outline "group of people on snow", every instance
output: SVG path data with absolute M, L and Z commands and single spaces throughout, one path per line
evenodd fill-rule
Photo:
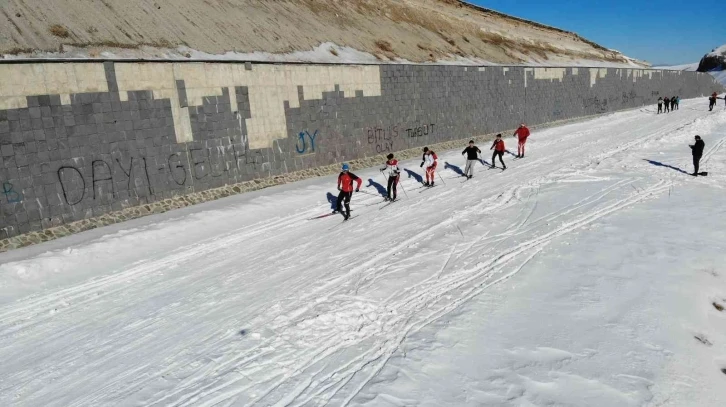
M 657 102 L 658 108 L 658 114 L 662 113 L 666 113 L 670 111 L 679 109 L 680 97 L 678 96 L 674 96 L 670 98 L 668 97 L 662 98 L 664 97 L 659 97 Z
M 352 173 L 348 164 L 343 164 L 341 173 L 339 175 L 337 184 L 339 193 L 334 213 L 341 213 L 346 221 L 350 218 L 350 202 L 353 192 L 359 192 L 362 181 L 359 177 Z M 387 178 L 387 184 L 385 201 L 394 202 L 397 198 L 397 188 L 402 170 L 394 154 L 390 153 L 386 158 L 385 166 L 379 170 Z M 420 167 L 425 169 L 425 180 L 422 187 L 434 187 L 436 171 L 438 163 L 438 155 L 431 149 L 424 147 Z M 470 140 L 468 146 L 463 150 L 462 155 L 466 155 L 467 159 L 465 170 L 462 175 L 469 179 L 473 178 L 475 162 L 482 162 L 479 156 L 483 152 L 475 145 L 474 140 Z M 506 148 L 501 134 L 497 134 L 490 148 L 493 152 L 490 168 L 496 168 L 495 160 L 498 156 L 503 171 L 507 168 L 503 159 Z M 526 142 L 531 132 L 523 122 L 512 135 L 518 139 L 518 149 L 517 158 L 524 158 Z

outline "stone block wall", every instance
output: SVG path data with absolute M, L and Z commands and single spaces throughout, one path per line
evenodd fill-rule
M 697 97 L 724 90 L 710 75 L 692 72 L 629 69 L 490 67 L 399 65 L 365 66 L 243 63 L 76 62 L 0 64 L 0 239 L 82 221 L 161 202 L 178 202 L 209 190 L 224 191 L 236 185 L 265 184 L 297 174 L 318 175 L 316 169 L 347 161 L 364 161 L 382 154 L 473 137 L 514 128 L 521 122 L 536 125 L 653 104 L 659 96 Z

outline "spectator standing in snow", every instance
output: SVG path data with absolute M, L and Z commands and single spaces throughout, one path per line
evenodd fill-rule
M 670 106 L 670 99 L 667 97 L 665 97 L 664 100 L 664 113 L 665 113 L 669 112 Z
M 340 192 L 337 199 L 336 212 L 341 213 L 346 221 L 350 216 L 350 202 L 353 191 L 359 192 L 362 182 L 362 180 L 354 174 L 349 171 L 349 164 L 343 164 L 341 173 L 339 174 L 338 181 L 338 189 Z M 342 211 L 343 203 L 345 207 L 345 212 Z M 357 185 L 354 189 L 353 184 L 355 181 Z
M 693 176 L 699 176 L 699 167 L 705 144 L 702 140 L 699 135 L 695 135 L 695 144 L 689 146 L 692 150 L 694 170 Z
M 519 127 L 512 136 L 518 137 L 518 151 L 517 158 L 524 158 L 525 146 L 527 139 L 530 135 L 530 131 L 529 130 L 524 123 L 521 123 Z
M 479 161 L 478 154 L 482 153 L 478 147 L 474 145 L 474 140 L 470 140 L 468 146 L 463 150 L 462 155 L 467 154 L 467 160 L 465 170 L 463 176 L 467 176 L 467 179 L 472 179 L 473 175 L 475 163 Z
M 505 170 L 506 166 L 503 161 L 503 155 L 505 151 L 505 145 L 503 140 L 501 134 L 497 134 L 495 139 L 490 149 L 490 150 L 494 150 L 492 158 L 491 168 L 496 168 L 495 159 L 498 155 L 500 161 L 502 165 L 502 169 Z
M 671 102 L 671 111 L 675 110 L 676 106 L 676 97 L 674 96 L 670 98 Z
M 424 146 L 421 167 L 425 166 L 426 170 L 426 181 L 423 185 L 429 187 L 434 187 L 435 176 L 435 172 L 437 165 L 437 160 L 438 158 L 435 152 Z
M 384 172 L 387 177 L 387 197 L 384 199 L 387 201 L 395 201 L 397 197 L 397 186 L 399 179 L 401 170 L 398 165 L 398 161 L 394 157 L 393 153 L 387 155 L 387 160 L 385 164 L 386 166 L 379 171 Z
M 662 107 L 663 102 L 663 98 L 661 97 L 659 97 L 657 102 L 658 108 L 657 114 L 659 114 L 663 112 Z
M 709 111 L 712 111 L 716 104 L 716 96 L 713 96 L 713 95 L 709 97 Z
M 676 96 L 675 99 L 675 109 L 678 110 L 679 110 L 680 97 L 678 96 Z

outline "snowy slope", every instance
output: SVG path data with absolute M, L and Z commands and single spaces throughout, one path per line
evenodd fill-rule
M 672 66 L 664 66 L 653 68 L 656 69 L 669 69 L 674 70 L 697 71 L 699 68 L 700 63 L 691 63 L 693 64 L 688 64 Z M 726 70 L 724 70 L 722 65 L 722 67 L 712 69 L 708 72 L 719 82 L 726 85 Z M 703 60 L 707 58 L 720 58 L 721 62 L 726 54 L 726 45 L 722 45 L 711 52 L 705 55 Z M 714 64 L 718 64 L 716 61 Z
M 594 120 L 533 132 L 525 160 L 505 159 L 510 167 L 504 172 L 477 166 L 474 179 L 463 182 L 454 166 L 464 167 L 460 151 L 440 152 L 440 177 L 433 189 L 418 189 L 419 162 L 409 162 L 401 201 L 384 207 L 378 194 L 383 179 L 376 169 L 354 169 L 367 186 L 352 199 L 355 218 L 344 224 L 338 216 L 309 220 L 330 211 L 329 195 L 336 193 L 332 176 L 264 190 L 88 232 L 45 244 L 0 254 L 0 405 L 43 406 L 143 405 L 148 406 L 402 406 L 529 406 L 538 405 L 617 406 L 717 406 L 726 404 L 726 316 L 713 305 L 726 305 L 725 234 L 726 110 L 707 112 L 705 100 L 683 101 L 680 111 L 656 116 L 653 107 L 614 114 Z M 707 146 L 703 166 L 709 177 L 690 178 L 689 144 L 696 133 L 704 137 Z

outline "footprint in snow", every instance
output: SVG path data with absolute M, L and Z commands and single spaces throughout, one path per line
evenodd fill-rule
M 704 335 L 700 334 L 696 335 L 695 334 L 694 338 L 703 344 L 707 346 L 711 346 L 713 345 Z

